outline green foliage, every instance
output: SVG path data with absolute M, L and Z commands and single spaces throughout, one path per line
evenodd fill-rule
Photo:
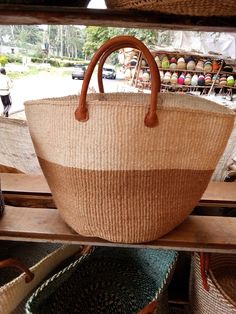
M 8 62 L 11 63 L 21 63 L 22 61 L 22 57 L 15 55 L 8 55 L 7 58 L 8 58 Z
M 42 58 L 36 57 L 32 57 L 31 60 L 32 63 L 43 63 L 44 61 L 44 59 Z
M 148 45 L 149 48 L 156 45 L 158 36 L 158 32 L 155 30 L 132 29 L 126 28 L 99 27 L 92 26 L 88 26 L 86 29 L 86 38 L 85 43 L 83 49 L 86 57 L 91 58 L 97 49 L 107 40 L 113 37 L 121 35 L 130 35 L 136 37 Z M 117 53 L 110 58 L 110 62 L 114 64 L 117 63 Z
M 60 67 L 61 66 L 61 62 L 57 60 L 53 59 L 48 59 L 47 62 L 48 63 L 52 66 L 56 67 Z
M 0 55 L 0 63 L 3 67 L 4 66 L 8 63 L 8 59 L 7 56 L 3 55 Z

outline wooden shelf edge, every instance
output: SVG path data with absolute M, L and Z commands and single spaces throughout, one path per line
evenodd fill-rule
M 230 253 L 236 253 L 236 218 L 220 217 L 194 216 L 190 216 L 180 225 L 168 234 L 157 240 L 147 243 L 132 244 L 114 243 L 98 238 L 92 237 L 85 237 L 78 234 L 65 224 L 59 215 L 59 211 L 55 209 L 41 208 L 35 209 L 6 206 L 5 212 L 3 216 L 0 220 L 0 240 L 7 240 L 24 241 L 69 243 L 101 246 L 134 247 L 134 248 L 173 249 L 180 251 L 196 251 Z
M 29 199 L 36 195 L 40 196 L 45 196 L 45 200 L 50 198 L 51 192 L 49 187 L 44 176 L 42 175 L 30 175 L 24 174 L 4 173 L 0 173 L 1 181 L 1 186 L 3 193 L 8 195 L 9 198 L 11 193 L 13 198 L 15 198 L 21 194 L 23 198 L 23 196 L 30 195 Z M 208 186 L 202 196 L 200 203 L 215 203 L 219 206 L 222 204 L 236 205 L 236 182 L 222 182 L 210 181 Z
M 60 6 L 34 5 L 0 4 L 0 24 L 4 25 L 9 24 L 23 24 L 27 25 L 38 24 L 70 24 L 104 26 L 142 28 L 155 28 L 166 29 L 183 30 L 231 32 L 236 31 L 235 18 L 234 16 L 228 17 L 208 17 L 182 16 L 166 14 L 159 12 L 151 12 L 136 10 L 118 10 L 98 9 L 76 8 L 78 7 Z

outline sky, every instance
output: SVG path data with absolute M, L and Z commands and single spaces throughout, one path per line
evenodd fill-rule
M 103 0 L 91 0 L 88 6 L 88 8 L 97 8 L 102 9 L 106 8 L 105 1 Z

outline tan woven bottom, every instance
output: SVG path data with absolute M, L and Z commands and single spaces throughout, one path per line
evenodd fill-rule
M 198 254 L 195 254 L 192 263 L 191 277 L 190 290 L 190 299 L 191 313 L 196 314 L 236 314 L 236 297 L 235 293 L 236 281 L 236 256 L 229 254 L 224 255 L 222 254 L 212 254 L 211 259 L 211 269 L 210 276 L 208 276 L 209 292 L 203 288 L 201 275 L 200 268 L 200 260 Z
M 79 233 L 86 236 L 97 236 L 111 241 L 120 242 L 144 242 L 154 240 L 170 231 L 183 221 L 190 213 L 199 200 L 211 175 L 211 171 L 178 170 L 120 171 L 100 171 L 84 170 L 62 166 L 43 160 L 39 158 L 40 163 L 53 194 L 54 200 L 64 220 L 75 230 Z
M 107 7 L 113 9 L 139 9 L 151 11 L 158 11 L 169 14 L 187 15 L 202 16 L 236 16 L 236 0 L 225 0 L 222 4 L 222 0 L 214 0 L 213 2 L 210 0 L 155 0 L 105 0 Z

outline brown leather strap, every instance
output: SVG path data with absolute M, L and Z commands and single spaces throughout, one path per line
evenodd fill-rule
M 16 259 L 10 258 L 8 259 L 7 259 L 0 261 L 0 268 L 13 267 L 15 267 L 19 269 L 23 272 L 25 272 L 26 276 L 25 278 L 25 282 L 28 283 L 33 280 L 34 276 L 34 275 L 29 269 L 29 268 L 20 261 Z
M 81 251 L 80 254 L 81 255 L 86 255 L 90 253 L 93 249 L 93 247 L 91 246 L 84 246 Z
M 209 291 L 208 277 L 209 269 L 209 261 L 210 257 L 209 253 L 200 252 L 200 266 L 202 281 L 203 286 L 206 291 Z
M 153 300 L 152 302 L 148 304 L 145 308 L 141 310 L 138 314 L 152 314 L 157 307 L 157 300 Z
M 155 127 L 158 123 L 157 112 L 156 114 L 157 106 L 157 102 L 158 92 L 160 85 L 160 78 L 158 69 L 155 61 L 152 55 L 146 46 L 139 40 L 131 36 L 118 36 L 109 40 L 101 46 L 99 50 L 94 55 L 86 71 L 83 83 L 78 107 L 75 112 L 75 116 L 78 121 L 84 122 L 89 119 L 88 108 L 87 109 L 86 99 L 88 88 L 89 83 L 94 69 L 97 63 L 101 57 L 106 51 L 112 47 L 116 47 L 116 50 L 124 47 L 125 44 L 128 47 L 134 47 L 142 52 L 147 61 L 149 65 L 152 79 L 151 92 L 150 102 L 150 106 L 147 114 L 146 114 L 144 122 L 147 127 Z
M 122 48 L 120 44 L 117 48 L 117 46 L 114 46 L 109 49 L 104 53 L 99 61 L 98 70 L 98 81 L 99 91 L 100 93 L 104 93 L 104 91 L 102 73 L 103 66 L 106 60 L 109 56 L 111 54 L 115 51 L 119 49 L 124 48 L 126 48 L 127 46 L 125 43 L 123 47 Z M 137 48 L 131 44 L 128 46 L 131 48 Z M 158 92 L 160 92 L 160 83 L 158 87 Z

